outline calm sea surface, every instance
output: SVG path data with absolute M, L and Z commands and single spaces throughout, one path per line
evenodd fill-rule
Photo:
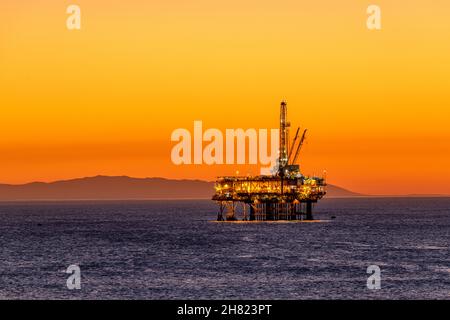
M 246 299 L 381 299 L 450 299 L 450 198 L 362 198 L 358 199 L 325 199 L 315 207 L 316 218 L 328 221 L 317 223 L 215 223 L 217 208 L 211 201 L 159 201 L 40 203 L 0 203 L 0 299 L 11 299 Z M 81 267 L 81 290 L 67 290 L 65 269 L 74 263 Z M 367 290 L 368 265 L 378 265 L 381 269 L 381 290 Z

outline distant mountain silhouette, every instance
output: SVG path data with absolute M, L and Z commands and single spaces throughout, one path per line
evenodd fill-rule
M 125 176 L 96 176 L 69 180 L 50 182 L 51 183 L 36 182 L 19 185 L 0 184 L 0 201 L 29 200 L 110 200 L 143 199 L 210 199 L 214 191 L 212 182 L 197 180 L 173 180 L 162 178 L 133 178 Z M 361 194 L 355 193 L 339 187 L 328 185 L 327 190 L 327 197 L 347 197 L 362 196 Z

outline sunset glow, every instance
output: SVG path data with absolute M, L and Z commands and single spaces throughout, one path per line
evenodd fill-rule
M 301 154 L 302 171 L 306 174 L 321 174 L 326 169 L 328 182 L 360 193 L 377 194 L 450 194 L 450 1 L 377 1 L 383 12 L 383 30 L 371 31 L 366 28 L 368 2 L 323 0 L 315 1 L 198 0 L 60 1 L 54 0 L 32 1 L 2 0 L 0 6 L 0 183 L 22 183 L 34 181 L 48 181 L 98 175 L 119 175 L 213 180 L 220 175 L 259 173 L 259 166 L 241 165 L 174 165 L 171 161 L 171 133 L 178 128 L 193 129 L 193 122 L 200 119 L 207 128 L 278 128 L 279 101 L 286 98 L 293 127 L 308 128 L 308 138 Z M 79 4 L 82 14 L 82 29 L 75 31 L 66 30 L 66 7 L 72 3 Z

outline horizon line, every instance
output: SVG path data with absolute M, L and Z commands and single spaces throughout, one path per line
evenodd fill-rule
M 0 182 L 0 186 L 23 186 L 33 184 L 48 184 L 78 180 L 86 179 L 101 178 L 123 178 L 144 180 L 149 179 L 159 179 L 171 181 L 197 181 L 211 183 L 215 182 L 201 179 L 175 178 L 170 178 L 158 176 L 148 177 L 135 177 L 127 175 L 108 175 L 96 174 L 98 175 L 67 178 L 58 180 L 46 181 L 32 181 L 21 183 L 14 184 L 10 183 L 4 183 Z M 328 184 L 340 188 L 352 193 L 359 194 L 352 197 L 450 197 L 450 194 L 422 193 L 396 194 L 368 194 L 362 193 L 345 188 L 335 184 Z M 173 198 L 173 200 L 181 199 L 183 198 Z M 120 200 L 127 200 L 125 199 L 117 199 Z M 84 199 L 80 199 L 81 202 Z M 335 198 L 340 198 L 338 197 L 332 197 Z M 53 201 L 49 199 L 48 201 Z

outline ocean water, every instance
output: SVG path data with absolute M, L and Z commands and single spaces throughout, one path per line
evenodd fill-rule
M 315 218 L 325 221 L 313 223 L 213 223 L 218 209 L 212 201 L 168 201 L 8 203 L 0 203 L 0 299 L 450 299 L 450 198 L 361 198 L 357 199 L 324 199 L 315 208 Z M 72 264 L 80 265 L 81 272 L 81 290 L 69 290 L 65 284 L 69 275 L 64 272 Z M 381 290 L 367 289 L 368 265 L 378 265 L 381 270 Z

